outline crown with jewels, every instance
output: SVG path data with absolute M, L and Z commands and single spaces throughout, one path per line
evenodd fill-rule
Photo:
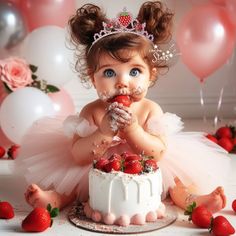
M 126 8 L 124 8 L 123 11 L 118 14 L 117 18 L 109 20 L 109 22 L 103 22 L 103 28 L 99 33 L 95 33 L 94 36 L 94 40 L 90 48 L 98 41 L 103 38 L 112 34 L 121 33 L 132 33 L 138 35 L 144 36 L 145 37 L 149 40 L 153 41 L 154 38 L 152 34 L 150 34 L 145 30 L 146 24 L 147 23 L 141 23 L 136 19 L 133 18 L 130 12 L 127 12 Z

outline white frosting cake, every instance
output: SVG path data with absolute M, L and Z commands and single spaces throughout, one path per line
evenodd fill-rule
M 153 172 L 139 174 L 129 174 L 118 171 L 114 171 L 107 173 L 91 167 L 89 174 L 89 202 L 85 204 L 85 208 L 84 208 L 86 216 L 97 222 L 103 222 L 107 224 L 116 224 L 126 226 L 130 224 L 144 224 L 149 221 L 155 221 L 163 215 L 163 204 L 161 203 L 162 183 L 162 179 L 161 172 L 159 168 Z

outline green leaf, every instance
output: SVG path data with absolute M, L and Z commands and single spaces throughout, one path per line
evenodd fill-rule
M 31 78 L 34 80 L 36 80 L 38 77 L 34 74 L 32 74 Z
M 34 65 L 30 64 L 29 67 L 33 74 L 34 73 L 37 71 L 38 67 Z
M 46 90 L 47 93 L 53 93 L 61 91 L 60 90 L 60 89 L 53 85 L 48 84 Z
M 59 215 L 59 209 L 57 208 L 53 208 L 51 212 L 50 211 L 50 216 L 53 218 Z
M 8 83 L 3 82 L 3 84 L 7 93 L 12 93 L 13 92 L 7 84 Z

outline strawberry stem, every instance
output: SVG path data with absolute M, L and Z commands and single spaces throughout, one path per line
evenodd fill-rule
M 53 218 L 59 215 L 59 209 L 57 208 L 52 208 L 51 204 L 48 204 L 47 207 L 47 209 L 49 213 L 51 218 Z
M 194 209 L 195 207 L 196 209 L 197 204 L 196 206 L 196 202 L 191 203 L 193 204 L 188 205 L 186 210 L 184 211 L 184 215 L 189 215 L 189 216 L 188 220 L 191 221 L 192 219 L 192 213 Z

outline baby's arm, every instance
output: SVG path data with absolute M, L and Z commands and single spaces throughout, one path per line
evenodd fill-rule
M 79 135 L 75 135 L 73 140 L 72 147 L 72 154 L 77 164 L 81 165 L 85 165 L 90 164 L 93 160 L 101 157 L 106 151 L 109 148 L 115 134 L 110 127 L 109 116 L 107 112 L 102 119 L 101 123 L 96 131 L 94 132 L 90 135 L 86 137 L 80 137 Z M 81 111 L 80 116 L 84 118 L 89 121 L 90 124 L 94 124 L 93 110 L 94 109 L 88 106 Z
M 124 108 L 120 110 L 127 111 L 126 115 L 122 115 L 122 111 L 121 113 L 122 119 L 123 119 L 127 118 L 125 122 L 121 122 L 122 124 L 120 125 L 122 133 L 129 144 L 132 148 L 134 150 L 138 153 L 142 153 L 142 152 L 146 155 L 148 155 L 153 156 L 156 160 L 160 160 L 161 157 L 166 148 L 164 137 L 156 136 L 152 134 L 148 133 L 144 126 L 146 126 L 146 124 L 145 123 L 142 127 L 138 122 L 138 120 L 136 116 L 130 112 L 129 108 L 124 107 Z M 152 102 L 148 102 L 150 103 L 145 104 L 145 110 L 148 110 L 148 115 L 146 120 L 151 117 L 156 116 L 156 117 L 160 117 L 163 113 L 160 107 L 156 104 Z M 130 116 L 130 119 L 127 115 L 128 113 Z

